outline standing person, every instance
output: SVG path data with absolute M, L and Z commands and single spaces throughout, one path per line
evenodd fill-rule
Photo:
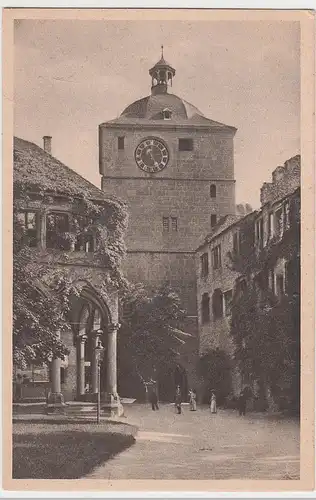
M 177 410 L 177 414 L 181 414 L 182 412 L 181 403 L 182 405 L 182 398 L 181 393 L 180 386 L 177 386 L 176 394 L 175 399 L 175 406 Z
M 197 407 L 196 400 L 196 393 L 195 389 L 191 390 L 190 389 L 189 394 L 190 410 L 192 411 L 196 411 Z
M 244 416 L 246 413 L 246 404 L 247 400 L 246 395 L 244 389 L 240 394 L 238 402 L 239 415 L 242 416 Z
M 158 410 L 159 410 L 158 403 L 158 399 L 157 394 L 155 390 L 152 390 L 150 394 L 150 400 L 152 408 L 153 411 Z
M 216 396 L 214 392 L 212 391 L 211 395 L 210 408 L 212 414 L 216 414 L 217 413 L 216 400 Z

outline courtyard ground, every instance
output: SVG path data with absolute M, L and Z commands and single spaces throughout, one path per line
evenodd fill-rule
M 298 420 L 260 414 L 249 414 L 241 418 L 235 411 L 219 410 L 216 415 L 212 415 L 207 407 L 198 407 L 197 412 L 191 412 L 186 405 L 181 415 L 176 415 L 173 405 L 163 405 L 154 413 L 148 405 L 125 405 L 127 422 L 139 427 L 135 444 L 102 465 L 95 468 L 86 478 L 111 479 L 259 479 L 299 479 L 299 424 Z

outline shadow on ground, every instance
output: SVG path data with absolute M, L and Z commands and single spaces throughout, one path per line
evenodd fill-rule
M 13 468 L 12 473 L 14 479 L 30 478 L 35 479 L 75 479 L 80 478 L 88 474 L 96 467 L 102 464 L 135 443 L 134 436 L 108 432 L 91 432 L 77 429 L 60 432 L 55 430 L 44 434 L 36 433 L 14 434 L 13 439 Z

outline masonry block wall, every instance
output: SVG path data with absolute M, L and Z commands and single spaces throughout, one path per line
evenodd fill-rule
M 209 127 L 196 127 L 192 126 L 178 127 L 167 124 L 157 123 L 151 126 L 135 124 L 131 126 L 107 123 L 99 125 L 99 147 L 100 175 L 119 177 L 139 177 L 143 176 L 147 178 L 151 175 L 140 171 L 134 160 L 134 153 L 137 146 L 145 137 L 156 137 L 164 141 L 168 147 L 170 158 L 167 168 L 153 176 L 165 178 L 174 177 L 193 179 L 221 179 L 234 180 L 233 133 L 229 130 L 213 130 Z M 188 138 L 193 140 L 194 146 L 193 151 L 178 151 L 178 138 Z M 117 137 L 124 137 L 124 150 L 117 150 Z
M 128 251 L 145 249 L 149 251 L 194 251 L 201 236 L 211 230 L 211 215 L 217 215 L 217 219 L 221 216 L 235 211 L 235 185 L 233 177 L 233 147 L 231 135 L 192 132 L 151 130 L 147 131 L 123 130 L 119 131 L 100 126 L 100 170 L 103 176 L 102 189 L 107 193 L 113 193 L 127 202 L 131 214 L 126 239 Z M 162 171 L 155 174 L 147 174 L 138 168 L 134 159 L 134 151 L 141 140 L 147 137 L 147 133 L 163 140 L 168 147 L 170 154 L 169 165 Z M 194 151 L 178 151 L 178 138 L 187 135 L 194 138 Z M 178 227 L 176 232 L 163 233 L 163 217 L 176 217 Z M 121 151 L 117 150 L 117 138 L 118 134 L 125 134 L 125 149 Z M 216 197 L 212 198 L 209 193 L 211 184 L 216 185 Z
M 263 205 L 269 202 L 272 203 L 282 198 L 292 192 L 300 186 L 301 163 L 300 159 L 300 155 L 296 155 L 285 162 L 283 166 L 280 166 L 275 169 L 272 174 L 272 182 L 264 183 L 261 189 L 261 197 L 260 195 L 261 204 Z
M 233 345 L 230 338 L 230 315 L 228 309 L 224 307 L 223 314 L 220 318 L 215 318 L 213 313 L 212 300 L 215 290 L 220 289 L 223 295 L 228 291 L 233 290 L 235 285 L 235 281 L 239 274 L 235 271 L 231 269 L 231 261 L 227 253 L 233 250 L 233 234 L 238 231 L 238 225 L 234 224 L 223 229 L 218 234 L 213 237 L 198 249 L 196 257 L 197 281 L 198 317 L 199 329 L 199 351 L 201 355 L 211 349 L 220 348 L 231 354 L 233 351 Z M 209 321 L 205 322 L 202 321 L 202 297 L 205 292 L 209 295 L 210 313 Z M 221 265 L 218 269 L 214 269 L 212 262 L 212 250 L 220 244 L 221 258 Z M 201 255 L 208 254 L 209 270 L 208 274 L 203 276 L 201 271 Z

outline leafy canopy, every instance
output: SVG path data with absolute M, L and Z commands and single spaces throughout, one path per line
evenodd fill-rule
M 186 333 L 179 329 L 185 313 L 181 307 L 180 298 L 169 285 L 164 285 L 155 290 L 150 290 L 141 285 L 132 285 L 121 301 L 124 312 L 119 338 L 119 353 L 121 360 L 121 365 L 125 363 L 133 369 L 142 381 L 147 381 L 156 376 L 158 372 L 175 360 L 179 346 L 185 342 Z

